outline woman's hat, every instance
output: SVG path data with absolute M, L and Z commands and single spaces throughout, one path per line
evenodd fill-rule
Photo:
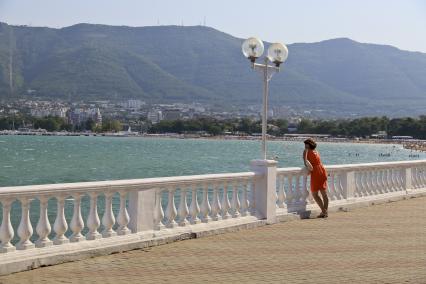
M 316 143 L 312 138 L 309 138 L 305 140 L 304 143 L 305 144 L 307 144 L 315 148 L 317 144 Z

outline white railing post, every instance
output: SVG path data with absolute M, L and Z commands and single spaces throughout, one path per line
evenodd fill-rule
M 409 167 L 407 167 L 402 169 L 402 178 L 403 188 L 406 192 L 407 193 L 411 191 L 413 187 L 412 186 L 412 169 Z
M 256 174 L 255 183 L 255 197 L 254 197 L 256 209 L 256 213 L 259 218 L 265 219 L 268 224 L 276 223 L 276 184 L 277 162 L 273 160 L 253 160 L 251 163 L 251 168 Z
M 149 190 L 129 192 L 129 212 L 130 218 L 128 226 L 132 233 L 135 233 L 143 231 L 149 231 L 154 230 L 154 221 L 155 217 L 154 214 L 155 210 L 155 205 L 156 189 L 149 189 Z
M 343 188 L 343 192 L 344 198 L 348 201 L 353 200 L 355 197 L 356 183 L 355 176 L 355 172 L 353 171 L 345 171 L 340 175 L 341 179 L 341 184 Z

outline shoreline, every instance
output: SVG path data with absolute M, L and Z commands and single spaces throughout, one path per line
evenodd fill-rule
M 243 136 L 229 135 L 207 136 L 195 134 L 140 134 L 132 132 L 106 133 L 95 133 L 73 132 L 49 132 L 45 131 L 23 132 L 7 130 L 5 131 L 0 131 L 0 136 L 49 136 L 72 137 L 86 136 L 87 137 L 115 137 L 154 138 L 179 139 L 194 139 L 217 140 L 249 140 L 256 141 L 261 140 L 261 136 Z M 426 152 L 426 140 L 406 139 L 388 139 L 354 138 L 321 137 L 320 137 L 315 137 L 316 141 L 324 143 L 347 143 L 370 144 L 395 144 L 402 145 L 404 149 L 422 152 Z M 300 136 L 285 137 L 268 137 L 268 141 L 290 141 L 301 142 L 308 138 L 308 134 L 304 137 L 302 133 Z

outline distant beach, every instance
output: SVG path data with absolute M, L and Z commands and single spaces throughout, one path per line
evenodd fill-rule
M 223 135 L 211 136 L 199 134 L 182 134 L 174 133 L 152 134 L 122 131 L 115 133 L 104 133 L 82 132 L 50 132 L 42 130 L 26 131 L 6 130 L 4 131 L 0 131 L 0 135 L 40 136 L 91 136 L 114 137 L 134 137 L 161 138 L 184 139 L 198 139 L 221 140 L 261 140 L 261 135 Z M 298 134 L 298 135 L 278 137 L 268 135 L 268 141 L 302 141 L 309 137 L 314 137 L 318 142 L 339 143 L 354 143 L 377 144 L 400 144 L 407 150 L 426 152 L 426 140 L 408 139 L 394 139 L 360 138 L 331 137 L 327 135 L 307 134 Z

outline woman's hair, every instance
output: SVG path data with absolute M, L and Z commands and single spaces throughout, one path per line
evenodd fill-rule
M 307 144 L 311 150 L 314 150 L 316 148 L 317 144 L 312 138 L 309 138 L 305 140 L 304 143 L 305 144 Z

